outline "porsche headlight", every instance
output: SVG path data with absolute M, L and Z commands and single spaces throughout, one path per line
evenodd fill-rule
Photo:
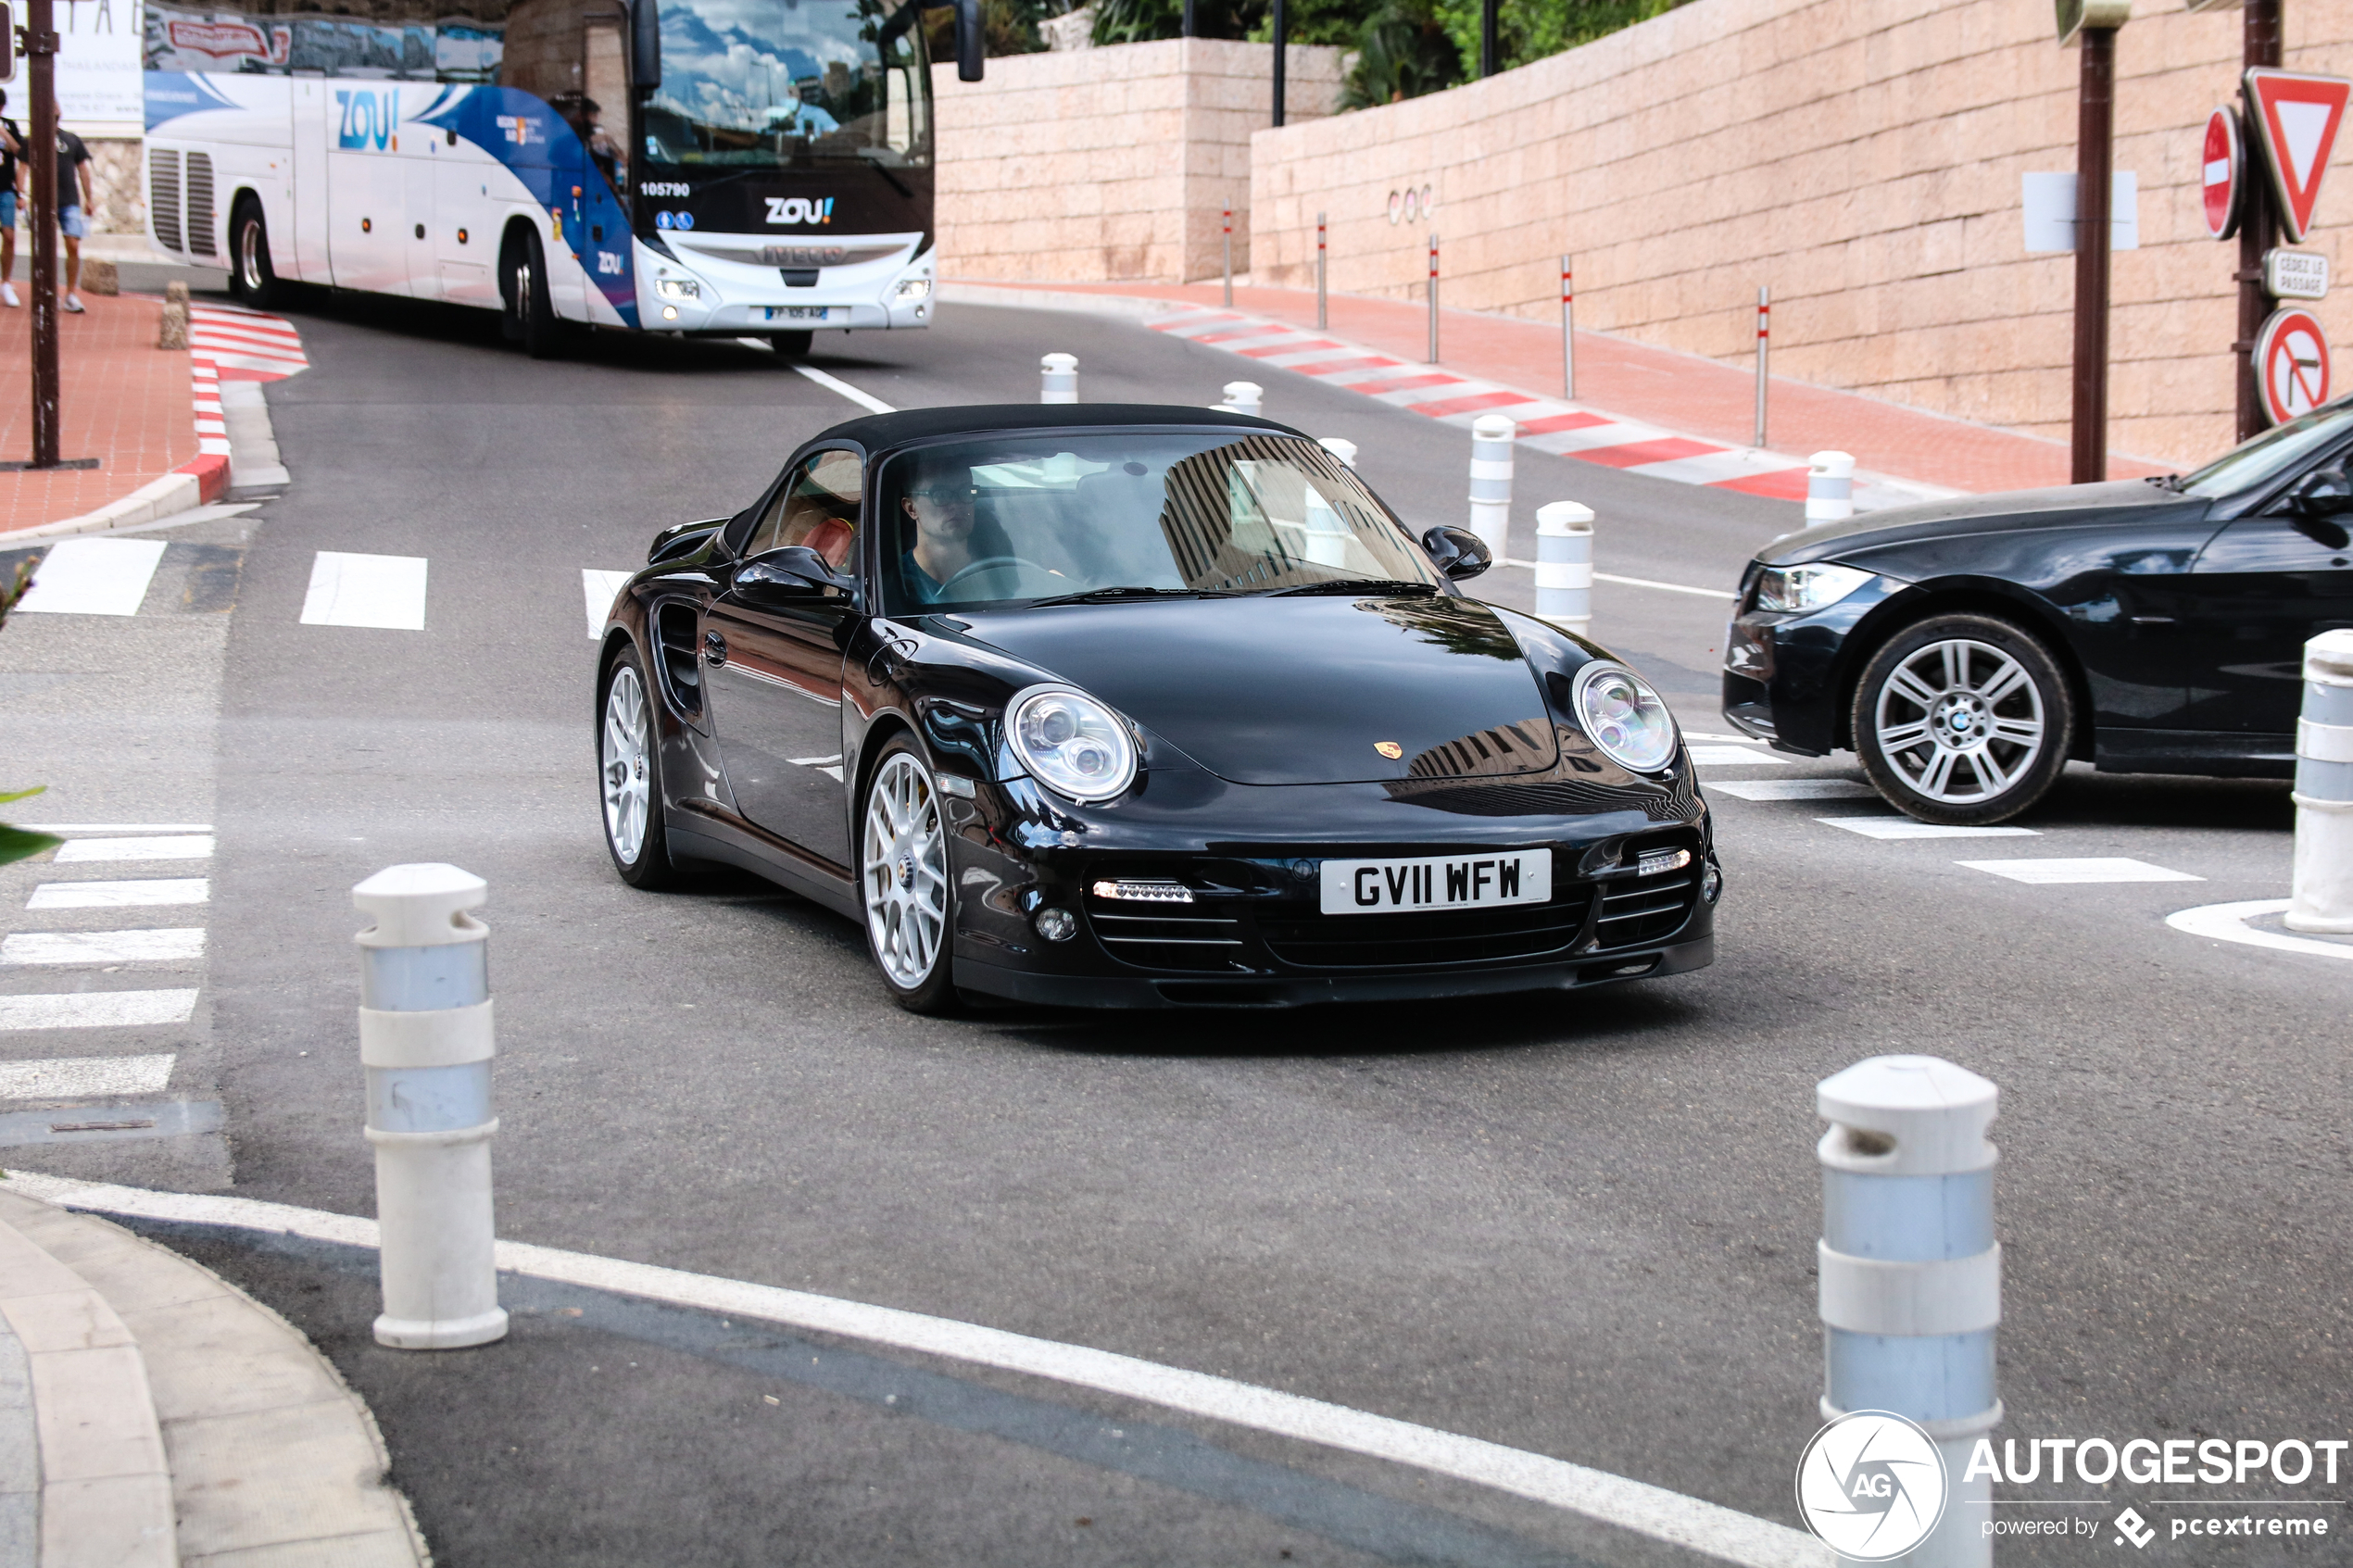
M 1125 723 L 1110 708 L 1080 692 L 1065 687 L 1040 686 L 1018 694 L 1008 711 L 1008 732 L 1013 748 L 1025 769 L 1041 784 L 1076 801 L 1094 802 L 1114 798 L 1132 784 L 1139 765 L 1135 744 Z
M 1677 726 L 1663 701 L 1646 683 L 1622 665 L 1600 659 L 1584 665 L 1576 678 L 1572 699 L 1580 726 L 1598 748 L 1630 771 L 1650 772 L 1665 768 L 1674 756 L 1678 741 Z
M 1812 611 L 1835 604 L 1871 580 L 1875 573 L 1833 563 L 1768 569 L 1759 576 L 1755 606 L 1758 609 L 1780 611 Z

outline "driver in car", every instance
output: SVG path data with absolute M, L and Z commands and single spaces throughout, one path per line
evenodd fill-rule
M 930 470 L 923 471 L 901 498 L 902 510 L 914 525 L 915 541 L 903 558 L 903 579 L 912 595 L 924 603 L 939 603 L 942 587 L 978 558 L 971 542 L 976 515 L 968 471 Z

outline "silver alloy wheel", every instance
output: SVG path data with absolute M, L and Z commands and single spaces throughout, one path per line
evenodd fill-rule
M 262 225 L 259 221 L 249 220 L 241 227 L 238 238 L 238 263 L 243 282 L 247 294 L 258 294 L 264 285 L 261 269 Z
M 936 794 L 925 768 L 910 753 L 896 752 L 884 761 L 868 792 L 862 839 L 863 893 L 872 943 L 879 963 L 897 986 L 912 991 L 931 977 L 941 950 L 946 922 L 948 888 L 947 854 Z
M 514 272 L 514 313 L 518 321 L 527 322 L 531 320 L 533 308 L 532 300 L 534 275 L 530 262 L 526 259 L 518 263 Z
M 634 666 L 624 663 L 616 668 L 608 694 L 601 746 L 601 780 L 606 828 L 614 855 L 625 866 L 634 867 L 642 852 L 649 818 L 649 716 L 643 685 Z
M 1949 639 L 1928 644 L 1906 657 L 1882 681 L 1875 697 L 1874 724 L 1881 755 L 1908 788 L 1926 798 L 1953 806 L 1987 801 L 2004 794 L 2032 769 L 2045 744 L 2046 724 L 2041 692 L 2020 661 L 1994 645 L 1972 639 Z

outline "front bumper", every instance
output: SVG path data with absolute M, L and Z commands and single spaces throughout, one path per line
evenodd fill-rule
M 1852 633 L 1907 585 L 1889 577 L 1876 577 L 1841 600 L 1812 612 L 1768 611 L 1744 607 L 1727 627 L 1720 710 L 1734 727 L 1792 753 L 1819 757 L 1847 744 L 1843 709 L 1854 673 Z

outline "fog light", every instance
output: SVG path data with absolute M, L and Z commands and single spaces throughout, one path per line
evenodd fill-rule
M 1092 895 L 1098 898 L 1148 902 L 1189 904 L 1195 900 L 1190 889 L 1176 882 L 1120 879 L 1096 881 L 1091 887 Z
M 675 320 L 678 317 L 679 313 L 675 306 L 664 306 L 662 312 L 662 319 L 666 320 Z
M 1692 857 L 1689 849 L 1662 849 L 1646 852 L 1640 856 L 1636 869 L 1638 876 L 1652 876 L 1680 869 L 1691 863 Z
M 1705 867 L 1702 880 L 1702 896 L 1711 906 L 1719 898 L 1723 879 L 1719 869 L 1712 863 Z
M 1067 941 L 1076 935 L 1077 924 L 1076 917 L 1067 909 L 1051 906 L 1039 909 L 1034 917 L 1033 922 L 1038 932 L 1049 941 L 1057 942 Z

